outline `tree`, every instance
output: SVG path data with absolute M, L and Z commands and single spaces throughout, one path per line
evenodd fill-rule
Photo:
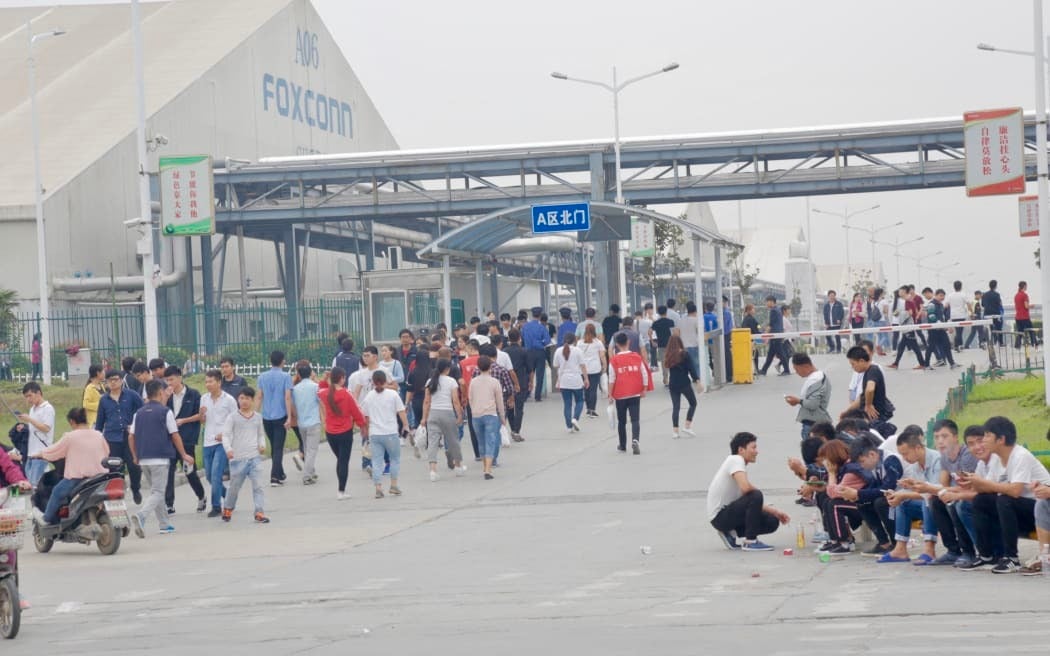
M 679 252 L 685 241 L 682 227 L 663 221 L 654 221 L 654 256 L 641 258 L 642 265 L 635 268 L 633 278 L 636 283 L 651 289 L 655 299 L 661 299 L 664 288 L 677 285 L 680 274 L 690 269 L 692 260 L 680 256 Z M 670 274 L 669 280 L 659 278 L 665 274 Z
M 750 296 L 750 290 L 758 276 L 760 272 L 759 268 L 746 263 L 743 258 L 743 253 L 741 249 L 737 249 L 730 252 L 727 259 L 727 267 L 730 272 L 733 285 L 739 289 L 742 300 L 742 304 L 752 303 L 755 301 Z
M 17 293 L 12 290 L 0 289 L 0 341 L 11 342 L 12 335 L 16 322 L 14 310 L 18 303 Z
M 881 286 L 873 280 L 874 276 L 871 269 L 860 269 L 856 271 L 857 275 L 850 286 L 853 293 L 860 293 L 863 297 L 867 297 L 867 289 Z

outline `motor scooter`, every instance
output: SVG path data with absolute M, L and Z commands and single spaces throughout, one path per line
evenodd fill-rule
M 0 488 L 0 637 L 7 639 L 14 639 L 19 632 L 21 609 L 18 585 L 18 550 L 22 548 L 26 531 L 30 523 L 28 497 L 21 494 L 16 486 Z
M 41 553 L 49 552 L 56 541 L 71 543 L 90 544 L 94 542 L 103 555 L 114 555 L 119 548 L 122 538 L 128 536 L 130 523 L 125 497 L 124 481 L 121 471 L 123 460 L 117 457 L 108 457 L 101 462 L 109 471 L 84 480 L 74 488 L 69 501 L 60 508 L 58 524 L 46 525 L 35 515 L 33 523 L 34 547 Z M 46 509 L 47 495 L 34 493 L 33 503 L 41 512 Z M 55 472 L 49 472 L 44 476 L 50 476 Z

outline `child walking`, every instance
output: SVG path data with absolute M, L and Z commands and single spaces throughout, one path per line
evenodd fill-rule
M 229 460 L 230 478 L 224 503 L 222 518 L 225 522 L 231 521 L 240 489 L 247 478 L 251 480 L 254 505 L 255 509 L 254 520 L 258 523 L 269 523 L 270 519 L 264 514 L 264 495 L 262 457 L 266 449 L 266 438 L 261 415 L 253 410 L 255 395 L 255 390 L 247 385 L 238 392 L 238 412 L 231 415 L 227 421 L 222 434 L 222 445 Z

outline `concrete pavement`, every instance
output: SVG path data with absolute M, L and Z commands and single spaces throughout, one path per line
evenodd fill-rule
M 151 523 L 145 540 L 128 537 L 115 557 L 101 557 L 95 548 L 58 544 L 50 554 L 22 553 L 22 590 L 35 606 L 23 616 L 22 634 L 4 653 L 35 653 L 57 649 L 79 654 L 110 654 L 114 648 L 168 654 L 193 649 L 226 654 L 343 654 L 349 649 L 401 654 L 491 651 L 502 654 L 532 654 L 540 647 L 556 653 L 698 653 L 721 647 L 777 654 L 809 653 L 817 649 L 872 653 L 910 651 L 986 652 L 991 644 L 1020 653 L 1044 649 L 1050 622 L 1045 612 L 1046 580 L 874 563 L 857 555 L 824 564 L 811 555 L 751 554 L 725 552 L 706 520 L 704 492 L 737 430 L 759 434 L 760 457 L 750 476 L 794 521 L 768 540 L 779 547 L 794 546 L 795 521 L 803 521 L 809 534 L 814 511 L 793 505 L 795 480 L 785 467 L 785 458 L 797 454 L 798 429 L 782 395 L 797 392 L 801 378 L 773 376 L 700 396 L 696 438 L 670 439 L 670 401 L 661 389 L 643 400 L 642 456 L 621 455 L 605 419 L 583 419 L 583 433 L 569 436 L 562 425 L 560 399 L 527 406 L 523 443 L 504 450 L 495 480 L 485 482 L 475 464 L 463 479 L 443 470 L 440 482 L 428 482 L 424 463 L 404 452 L 401 498 L 373 499 L 371 483 L 357 468 L 351 471 L 351 501 L 335 500 L 334 457 L 322 446 L 319 485 L 303 488 L 292 475 L 284 488 L 266 490 L 271 525 L 253 525 L 246 492 L 231 525 L 187 511 L 195 507 L 188 487 L 179 487 L 175 536 L 159 536 Z M 889 395 L 898 409 L 895 424 L 925 424 L 957 377 L 956 372 L 888 372 Z M 835 410 L 844 407 L 850 371 L 844 356 L 821 356 L 816 361 L 833 379 Z M 967 350 L 963 361 L 983 355 Z

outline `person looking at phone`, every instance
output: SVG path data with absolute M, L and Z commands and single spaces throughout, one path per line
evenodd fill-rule
M 29 433 L 28 451 L 25 455 L 29 457 L 25 467 L 26 476 L 30 483 L 35 486 L 46 471 L 48 465 L 47 461 L 39 458 L 39 454 L 52 445 L 54 439 L 55 411 L 52 405 L 44 399 L 40 385 L 34 381 L 30 381 L 23 386 L 22 393 L 30 408 L 29 413 L 16 414 L 16 419 L 27 426 Z
M 731 550 L 756 551 L 772 551 L 772 547 L 758 540 L 758 536 L 774 533 L 779 526 L 790 522 L 790 517 L 785 513 L 771 506 L 765 505 L 763 493 L 749 481 L 746 470 L 747 466 L 756 462 L 758 457 L 757 436 L 748 432 L 739 432 L 730 441 L 730 453 L 720 467 L 708 487 L 707 506 L 709 521 L 727 548 Z M 738 543 L 738 538 L 743 538 L 743 544 Z
M 893 547 L 891 537 L 895 531 L 894 521 L 890 518 L 888 499 L 886 493 L 895 490 L 899 479 L 903 473 L 903 462 L 895 452 L 883 451 L 879 439 L 869 434 L 865 434 L 858 438 L 850 448 L 850 458 L 867 472 L 868 484 L 863 488 L 858 490 L 844 486 L 839 491 L 839 496 L 848 501 L 856 501 L 858 511 L 866 524 L 876 537 L 876 545 L 861 554 L 867 556 L 881 556 L 891 551 Z
M 853 531 L 862 524 L 862 516 L 857 506 L 857 498 L 846 499 L 843 493 L 846 489 L 857 491 L 869 486 L 874 480 L 863 465 L 853 460 L 846 444 L 839 440 L 831 440 L 824 444 L 818 453 L 818 461 L 822 463 L 827 472 L 827 483 L 821 487 L 823 500 L 821 507 L 825 529 L 830 539 L 818 549 L 818 553 L 827 553 L 831 555 L 845 555 L 853 550 Z
M 923 430 L 915 425 L 909 425 L 902 430 L 896 442 L 900 458 L 906 465 L 897 490 L 885 492 L 889 506 L 896 509 L 895 520 L 895 534 L 896 544 L 892 550 L 878 559 L 878 563 L 901 563 L 910 561 L 907 549 L 913 519 L 921 519 L 924 551 L 916 560 L 915 564 L 928 565 L 936 559 L 935 549 L 937 534 L 932 515 L 919 489 L 922 483 L 935 483 L 940 480 L 941 466 L 940 453 L 925 447 Z
M 795 420 L 801 424 L 801 438 L 805 439 L 809 437 L 810 430 L 813 425 L 820 422 L 832 422 L 827 410 L 831 395 L 831 384 L 826 374 L 816 368 L 809 356 L 804 353 L 796 353 L 790 357 L 796 373 L 804 381 L 798 396 L 785 395 L 784 399 L 787 404 L 799 409 Z

